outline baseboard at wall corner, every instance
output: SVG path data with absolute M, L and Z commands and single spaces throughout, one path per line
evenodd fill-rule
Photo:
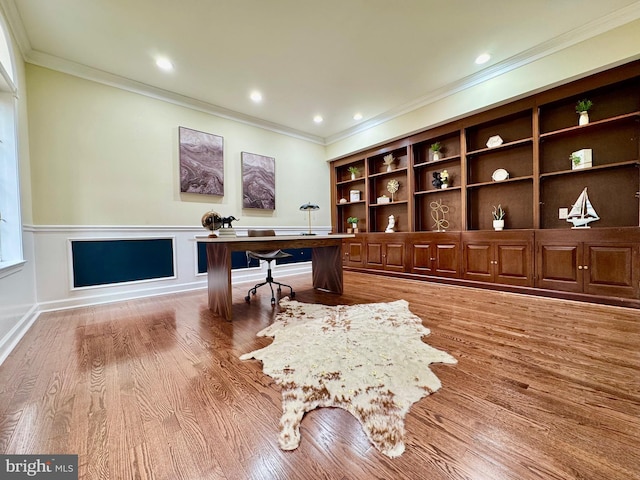
M 31 307 L 5 336 L 0 341 L 0 366 L 5 361 L 39 316 L 40 312 L 37 304 Z

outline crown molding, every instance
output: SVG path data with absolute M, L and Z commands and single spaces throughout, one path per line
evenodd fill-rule
M 7 24 L 16 42 L 21 54 L 24 60 L 28 52 L 32 50 L 31 44 L 27 34 L 21 17 L 19 13 L 14 0 L 0 0 L 0 9 L 4 15 Z
M 30 42 L 14 0 L 0 0 L 0 6 L 25 62 L 51 69 L 113 87 L 220 117 L 325 146 L 363 132 L 398 117 L 470 88 L 579 43 L 636 20 L 640 18 L 640 1 L 634 3 L 540 44 L 505 60 L 497 63 L 477 73 L 446 85 L 423 96 L 399 106 L 353 127 L 324 138 L 254 117 L 206 102 L 145 84 L 134 80 L 73 62 L 32 49 Z
M 390 110 L 356 126 L 325 138 L 325 144 L 329 145 L 367 130 L 442 99 L 490 80 L 562 50 L 636 20 L 640 18 L 640 1 L 595 20 L 540 44 L 482 70 L 477 73 L 451 83 L 431 92 L 424 96 Z
M 27 53 L 25 61 L 29 63 L 120 89 L 202 112 L 230 120 L 300 139 L 323 145 L 325 141 L 322 137 L 311 135 L 301 131 L 263 120 L 186 96 L 152 86 L 127 78 L 35 50 L 31 50 Z

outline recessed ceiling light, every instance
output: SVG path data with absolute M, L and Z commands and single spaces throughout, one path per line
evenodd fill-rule
M 356 113 L 353 115 L 353 119 L 357 121 L 362 119 L 363 117 L 364 116 L 360 113 Z
M 165 71 L 171 71 L 175 68 L 174 67 L 172 63 L 168 58 L 164 57 L 158 57 L 156 60 L 156 65 L 161 69 Z
M 475 59 L 475 63 L 479 65 L 483 64 L 487 62 L 491 59 L 491 55 L 488 53 L 484 53 L 480 55 Z
M 313 119 L 314 122 L 319 124 L 323 122 L 323 117 L 320 115 L 315 115 Z
M 257 103 L 261 102 L 262 100 L 262 94 L 258 91 L 252 91 L 250 95 L 251 100 Z

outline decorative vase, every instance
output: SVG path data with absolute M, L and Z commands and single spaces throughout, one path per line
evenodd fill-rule
M 353 230 L 357 230 L 357 223 L 353 223 L 352 226 Z
M 579 120 L 578 125 L 580 126 L 585 125 L 589 123 L 589 116 L 587 111 L 582 111 L 584 112 L 579 112 Z
M 351 173 L 351 180 L 355 180 L 356 179 L 356 175 L 355 173 Z
M 435 161 L 439 160 L 441 158 L 440 156 L 440 152 L 438 151 L 433 151 L 432 160 Z
M 386 171 L 388 172 L 392 172 L 393 170 L 393 168 L 391 164 L 389 164 L 388 166 L 387 164 L 387 168 Z
M 501 220 L 493 220 L 493 227 L 495 231 L 499 231 L 503 230 L 504 226 L 504 221 L 503 219 Z
M 443 183 L 441 186 L 442 189 L 444 189 L 448 188 L 449 184 L 448 186 L 448 183 Z

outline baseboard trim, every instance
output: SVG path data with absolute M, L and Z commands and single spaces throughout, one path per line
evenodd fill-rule
M 0 341 L 0 366 L 2 364 L 17 345 L 33 324 L 40 314 L 40 311 L 37 304 L 32 306 L 29 310 Z
M 205 290 L 207 286 L 206 274 L 202 274 L 201 281 L 188 283 L 167 285 L 103 294 L 85 296 L 47 302 L 40 302 L 37 306 L 39 312 L 46 312 L 71 309 L 105 304 L 170 294 L 199 290 Z M 252 268 L 232 271 L 232 285 L 251 282 L 258 282 L 265 279 L 266 270 L 262 268 Z M 300 262 L 300 263 L 276 266 L 273 269 L 278 278 L 302 274 L 310 274 L 312 270 L 311 262 Z

